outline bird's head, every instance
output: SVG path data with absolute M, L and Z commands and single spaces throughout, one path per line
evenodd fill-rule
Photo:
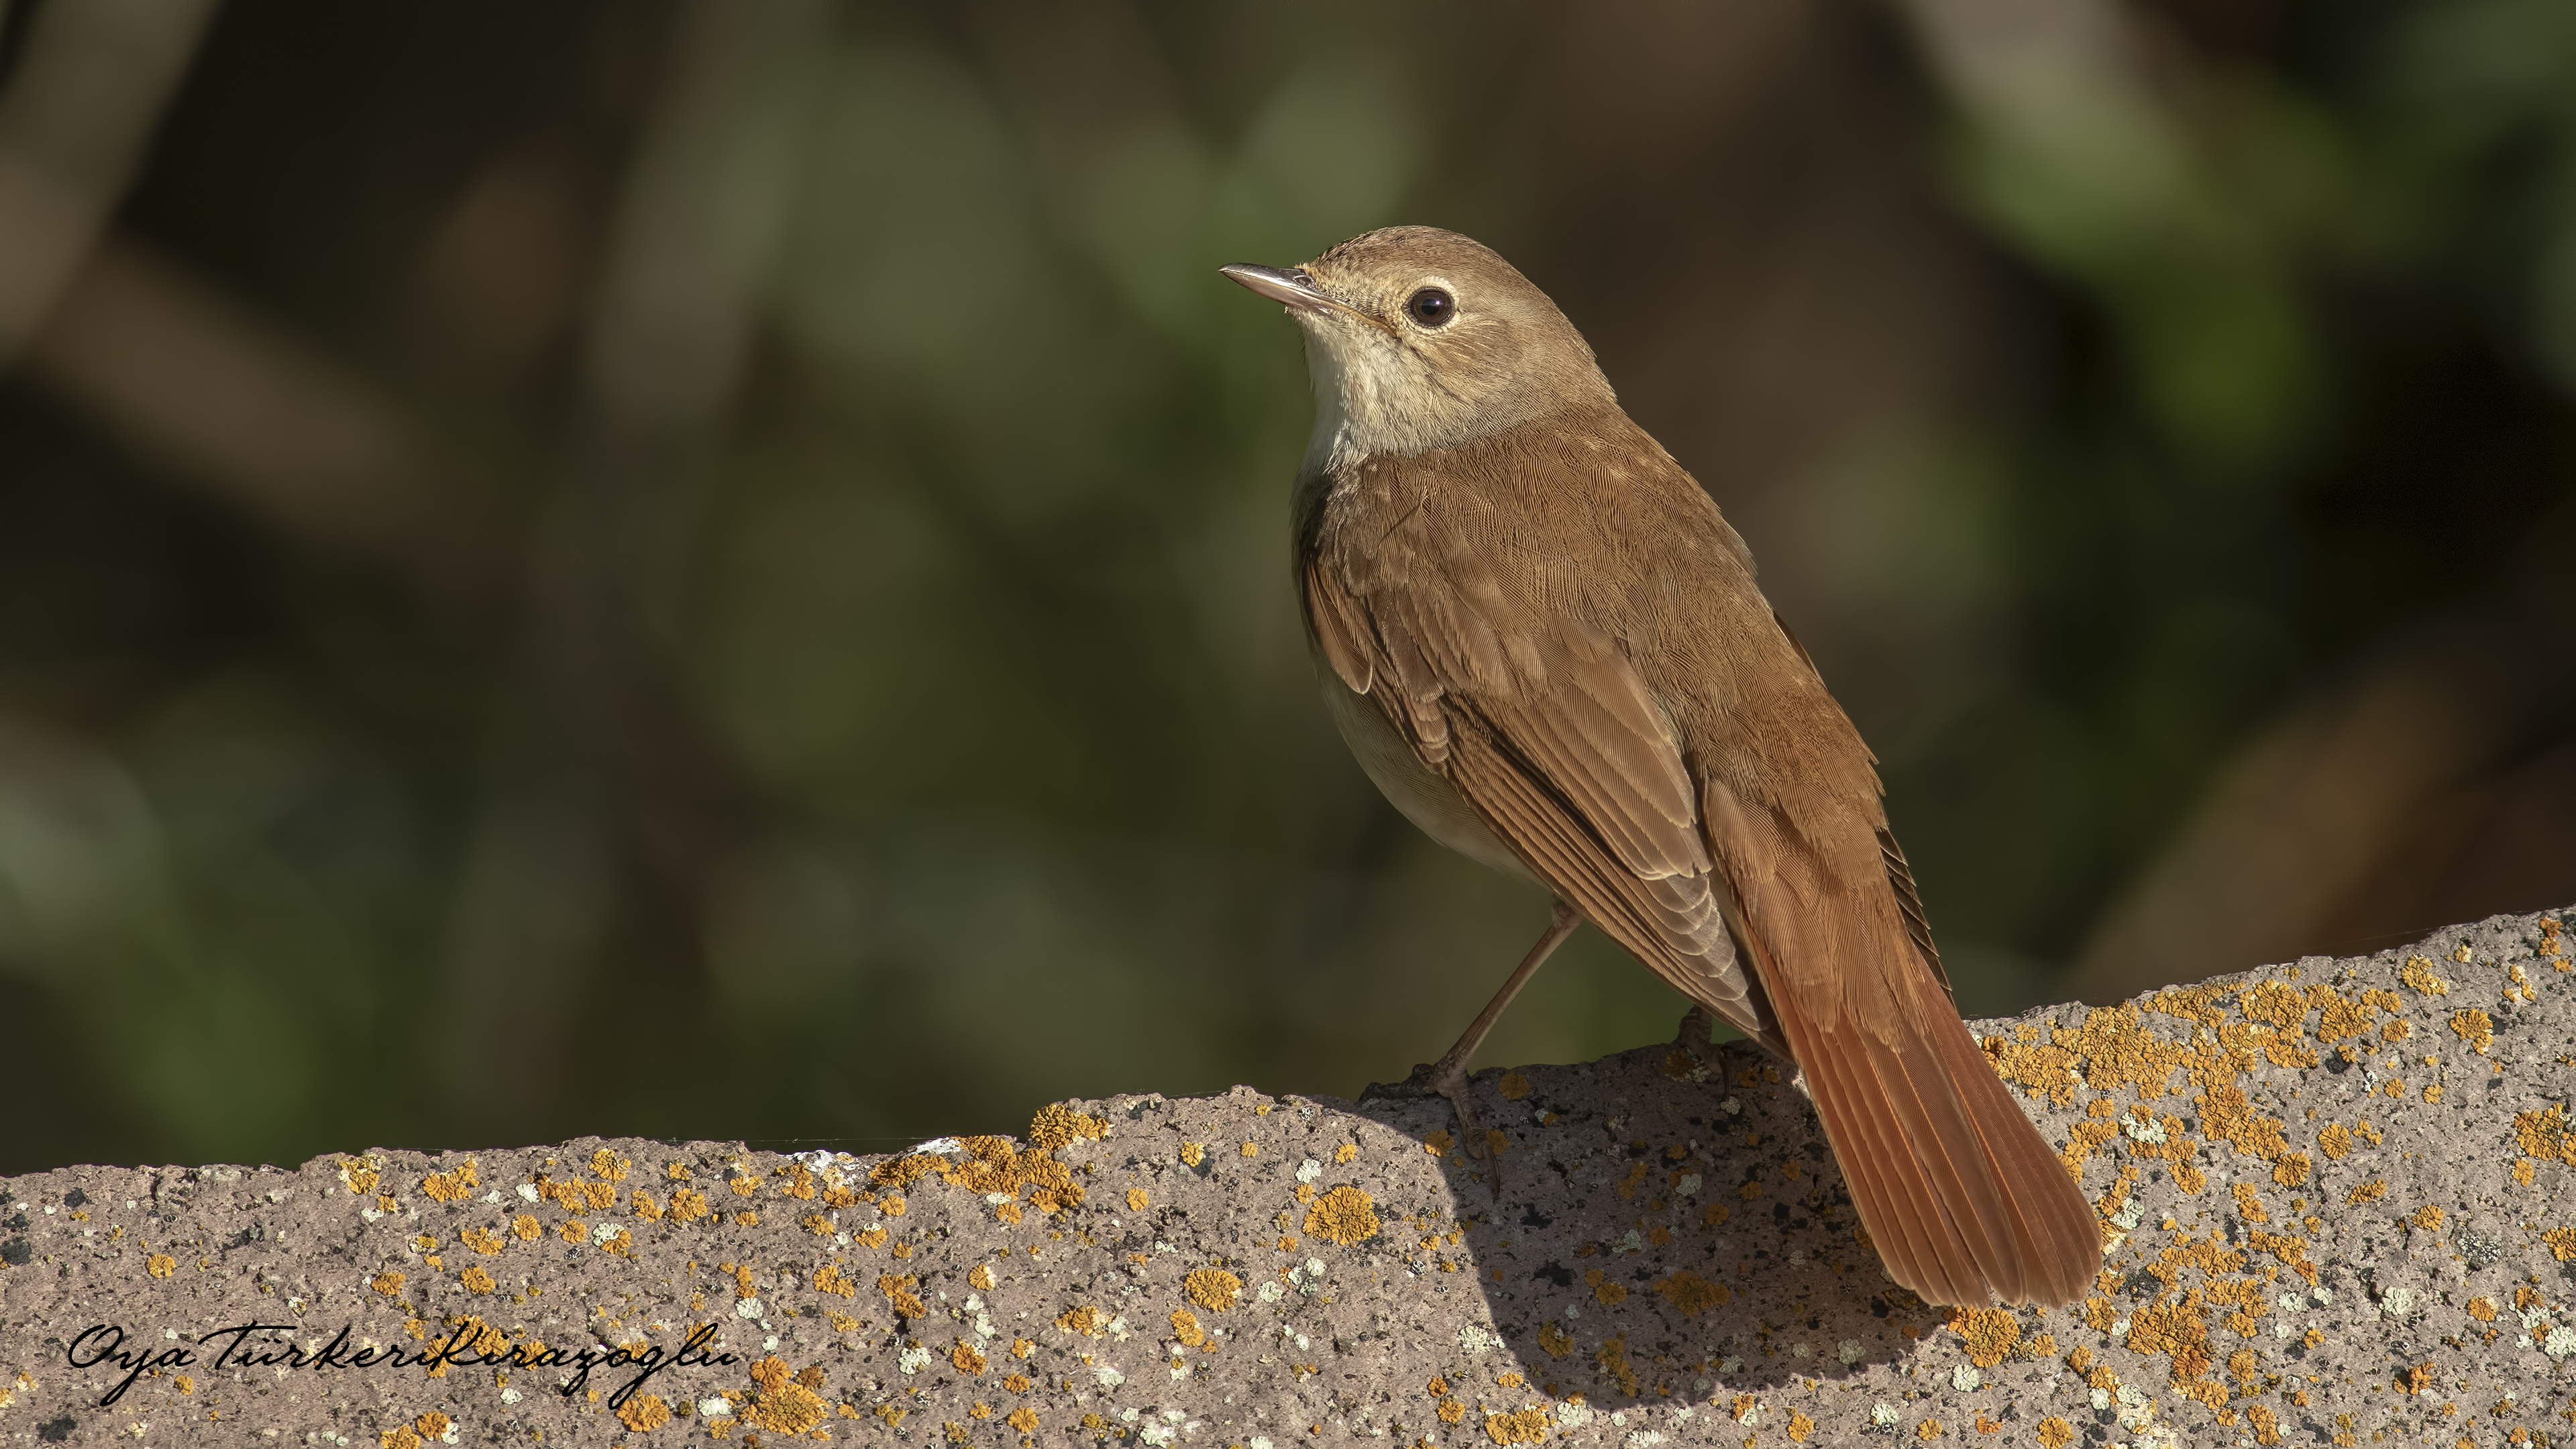
M 1305 331 L 1318 408 L 1315 450 L 1327 456 L 1410 455 L 1466 443 L 1569 408 L 1615 402 L 1586 342 L 1548 297 L 1496 253 L 1467 237 L 1430 227 L 1396 227 L 1360 235 L 1291 270 L 1244 264 L 1222 267 L 1223 275 L 1285 306 Z

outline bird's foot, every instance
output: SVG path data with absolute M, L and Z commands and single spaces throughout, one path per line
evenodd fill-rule
M 1437 1069 L 1435 1064 L 1425 1063 L 1416 1066 L 1407 1078 L 1393 1083 L 1369 1083 L 1361 1093 L 1357 1102 L 1364 1104 L 1374 1100 L 1417 1100 L 1429 1097 L 1445 1095 L 1432 1081 Z
M 1673 1044 L 1674 1049 L 1666 1059 L 1666 1074 L 1679 1079 L 1698 1080 L 1705 1077 L 1712 1059 L 1710 1053 L 1713 1017 L 1704 1006 L 1693 1004 L 1681 1020 Z
M 1447 1100 L 1459 1120 L 1460 1138 L 1469 1157 L 1482 1163 L 1495 1201 L 1501 1200 L 1502 1170 L 1496 1139 L 1501 1135 L 1489 1131 L 1473 1102 L 1470 1079 L 1461 1063 L 1420 1063 L 1404 1081 L 1390 1084 L 1373 1083 L 1364 1089 L 1359 1100 L 1364 1103 L 1374 1099 L 1421 1099 L 1436 1096 Z

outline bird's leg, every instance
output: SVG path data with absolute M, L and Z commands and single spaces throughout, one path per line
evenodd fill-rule
M 1561 899 L 1554 902 L 1550 924 L 1506 982 L 1455 1043 L 1437 1062 L 1419 1065 L 1403 1083 L 1389 1085 L 1371 1084 L 1362 1094 L 1363 1102 L 1373 1097 L 1417 1097 L 1437 1094 L 1447 1099 L 1455 1110 L 1470 1156 L 1483 1156 L 1495 1200 L 1501 1193 L 1501 1165 L 1471 1100 L 1466 1065 L 1509 1005 L 1548 957 L 1582 922 L 1575 910 Z

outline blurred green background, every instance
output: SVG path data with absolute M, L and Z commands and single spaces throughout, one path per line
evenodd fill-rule
M 81 1161 L 295 1161 L 332 1149 L 523 1144 L 596 1131 L 883 1149 L 939 1132 L 1015 1129 L 1042 1100 L 1123 1090 L 1354 1092 L 1442 1049 L 1544 921 L 1545 901 L 1434 848 L 1376 798 L 1319 709 L 1287 579 L 1286 494 L 1311 415 L 1296 329 L 1213 272 L 1237 259 L 1289 265 L 1368 227 L 1435 222 L 1500 248 L 1586 330 L 1629 408 L 1711 489 L 1762 559 L 1766 586 L 1882 757 L 1893 814 L 1971 1014 L 2390 944 L 2443 923 L 2576 898 L 2576 10 L 2560 0 L 2218 4 L 2203 0 L 1751 0 L 1727 6 L 641 3 L 0 0 L 0 1173 Z M 1482 1061 L 1576 1060 L 1668 1036 L 1682 1003 L 1588 932 L 1505 1020 Z

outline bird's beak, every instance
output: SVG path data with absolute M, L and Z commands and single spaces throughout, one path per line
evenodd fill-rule
M 1293 312 L 1306 312 L 1322 315 L 1339 312 L 1373 325 L 1383 325 L 1374 317 L 1320 290 L 1311 276 L 1301 269 L 1280 269 L 1250 264 L 1233 264 L 1220 268 L 1221 274 L 1258 294 L 1282 303 Z

